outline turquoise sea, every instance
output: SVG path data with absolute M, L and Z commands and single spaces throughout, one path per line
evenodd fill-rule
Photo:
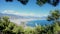
M 52 24 L 52 22 L 45 20 L 32 20 L 34 21 L 29 21 L 27 24 L 27 26 L 35 27 L 36 25 L 40 25 L 45 26 L 43 25 L 48 25 Z

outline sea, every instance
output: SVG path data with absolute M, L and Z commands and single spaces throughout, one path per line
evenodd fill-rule
M 30 21 L 25 25 L 29 26 L 34 27 L 38 25 L 44 26 L 47 25 L 51 25 L 53 23 L 51 21 L 43 20 L 32 20 L 34 21 Z

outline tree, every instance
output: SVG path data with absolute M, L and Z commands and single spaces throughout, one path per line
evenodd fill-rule
M 12 31 L 16 34 L 24 34 L 24 28 L 21 26 L 15 26 L 13 30 Z
M 59 2 L 59 0 L 37 0 L 36 3 L 37 5 L 41 6 L 46 3 L 48 3 L 54 6 L 57 6 Z M 27 4 L 29 0 L 16 0 L 22 3 L 24 5 L 26 5 Z M 14 0 L 6 0 L 6 2 L 12 2 Z
M 6 28 L 6 26 L 7 28 L 10 22 L 8 17 L 4 16 L 5 17 L 1 17 L 0 20 L 0 28 L 1 26 L 0 30 L 2 30 Z
M 52 30 L 52 34 L 57 34 L 58 32 L 59 31 L 60 31 L 59 27 L 60 28 L 59 24 L 60 26 L 60 11 L 59 10 L 55 10 L 50 12 L 52 13 L 49 15 L 47 19 L 48 21 L 52 21 L 54 23 L 50 25 L 52 26 L 48 27 L 48 28 L 51 32 Z
M 1 16 L 0 18 L 0 30 L 3 30 L 4 28 L 3 22 Z
M 36 32 L 34 28 L 27 27 L 27 29 L 26 27 L 24 31 L 25 33 L 23 34 L 36 34 Z
M 47 20 L 50 21 L 59 22 L 60 20 L 60 11 L 58 10 L 53 10 L 55 11 L 51 11 L 51 15 L 48 16 Z
M 3 22 L 4 26 L 8 26 L 10 22 L 9 17 L 5 16 L 3 17 L 2 18 L 2 19 L 4 23 Z
M 13 34 L 13 31 L 12 31 L 14 27 L 15 26 L 16 26 L 14 23 L 10 22 L 9 17 L 5 16 L 4 17 L 0 17 L 0 29 L 3 33 L 4 34 Z
M 14 26 L 16 26 L 14 23 L 10 22 L 8 26 L 9 27 L 5 27 L 7 28 L 3 30 L 3 33 L 6 34 L 14 34 L 12 30 L 14 29 Z
M 14 0 L 6 0 L 6 2 L 12 2 Z
M 54 34 L 55 34 L 59 33 L 57 32 L 60 31 L 60 27 L 58 23 L 56 23 L 53 25 L 54 27 L 53 26 L 54 30 Z
M 37 4 L 40 5 L 44 5 L 42 4 L 48 3 L 54 6 L 57 6 L 59 2 L 59 0 L 37 0 Z
M 47 0 L 37 0 L 36 4 L 37 2 L 37 5 L 41 6 L 47 2 Z
M 41 26 L 36 26 L 35 28 L 36 34 L 47 34 L 46 29 L 45 31 L 45 27 Z
M 24 5 L 26 5 L 27 4 L 29 0 L 17 0 L 20 2 Z

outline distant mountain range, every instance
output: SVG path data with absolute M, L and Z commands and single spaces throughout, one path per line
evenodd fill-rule
M 5 16 L 9 16 L 11 22 L 13 22 L 20 25 L 22 22 L 26 22 L 34 20 L 45 20 L 46 18 L 47 17 L 42 17 L 30 16 L 21 16 L 12 14 L 8 14 L 0 13 L 0 17 Z
M 47 17 L 42 17 L 30 16 L 21 16 L 12 14 L 8 14 L 0 13 L 0 17 L 3 16 L 9 16 L 11 20 L 12 19 L 45 19 Z

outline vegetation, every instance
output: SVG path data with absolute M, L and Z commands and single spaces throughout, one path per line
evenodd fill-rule
M 53 10 L 55 11 L 51 11 L 51 13 L 47 18 L 48 21 L 52 21 L 53 24 L 49 25 L 43 26 L 40 25 L 32 28 L 29 27 L 25 28 L 22 26 L 18 26 L 10 21 L 8 17 L 4 16 L 5 17 L 0 17 L 0 32 L 1 32 L 4 34 L 60 34 L 60 11 L 58 10 Z M 1 34 L 2 33 L 0 33 L 0 34 Z
M 46 3 L 50 4 L 54 6 L 57 6 L 59 4 L 59 0 L 36 0 L 36 4 L 40 6 L 44 5 Z M 30 1 L 28 0 L 16 0 L 18 1 L 24 5 L 25 5 Z M 6 2 L 13 2 L 13 0 L 6 0 Z

